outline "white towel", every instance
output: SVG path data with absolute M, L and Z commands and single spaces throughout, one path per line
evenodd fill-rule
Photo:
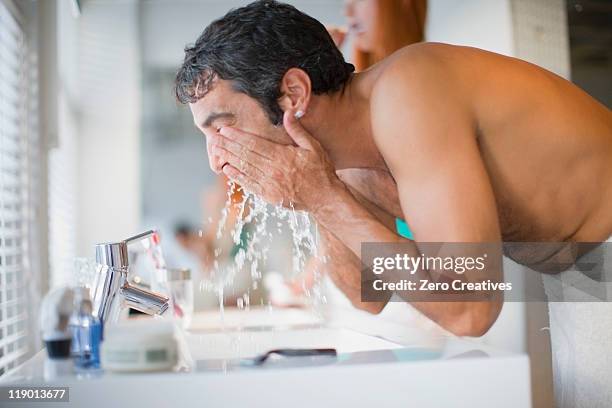
M 573 287 L 576 282 L 587 284 L 585 276 L 575 271 L 567 271 L 559 275 L 543 275 L 544 285 L 549 301 L 550 329 L 553 369 L 553 379 L 556 408 L 612 408 L 612 302 L 599 301 L 587 302 L 571 301 L 579 295 L 584 300 L 584 293 L 566 285 L 571 282 Z M 604 261 L 604 283 L 592 283 L 592 293 L 604 292 L 608 299 L 612 299 L 612 253 L 606 253 Z M 552 302 L 562 294 L 564 302 Z M 612 242 L 612 238 L 607 242 Z

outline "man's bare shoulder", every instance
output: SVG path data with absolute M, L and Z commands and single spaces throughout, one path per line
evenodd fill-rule
M 457 90 L 463 92 L 472 88 L 473 81 L 478 81 L 479 77 L 491 71 L 491 68 L 498 68 L 502 66 L 515 65 L 516 59 L 488 51 L 472 47 L 431 42 L 415 44 L 402 48 L 379 64 L 373 70 L 374 83 L 372 88 L 373 92 L 382 87 L 389 86 L 418 86 L 419 84 L 442 87 L 447 91 Z
M 439 122 L 441 115 L 448 117 L 455 116 L 458 111 L 467 113 L 470 101 L 469 90 L 459 79 L 463 79 L 457 72 L 457 61 L 465 59 L 457 54 L 463 52 L 463 47 L 437 43 L 424 43 L 407 47 L 394 54 L 379 67 L 370 96 L 370 111 L 375 140 L 385 136 L 386 132 L 379 131 L 390 126 L 405 126 L 410 122 L 418 122 L 423 124 Z
M 457 54 L 462 47 L 439 43 L 423 43 L 412 45 L 404 48 L 395 53 L 376 67 L 373 73 L 374 79 L 372 89 L 372 103 L 374 108 L 381 103 L 387 106 L 390 94 L 402 99 L 421 98 L 435 93 L 442 88 L 449 92 L 456 84 L 450 79 L 457 67 L 452 64 L 453 58 L 456 64 L 459 59 Z
M 438 59 L 448 52 L 449 47 L 454 47 L 449 45 L 438 43 L 420 43 L 405 47 L 399 50 L 380 63 L 374 68 L 376 80 L 375 85 L 381 82 L 391 81 L 404 78 L 409 73 L 416 73 L 422 70 L 425 70 Z
M 376 76 L 377 82 L 381 81 L 402 79 L 410 74 L 428 73 L 432 71 L 436 72 L 440 72 L 446 69 L 451 69 L 458 64 L 462 64 L 462 55 L 477 53 L 481 51 L 474 48 L 440 43 L 418 43 L 402 48 L 376 66 L 377 71 Z

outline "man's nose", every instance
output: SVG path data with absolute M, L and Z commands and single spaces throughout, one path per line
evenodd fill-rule
M 211 170 L 217 174 L 221 174 L 221 168 L 222 164 L 218 162 L 220 161 L 219 160 L 218 156 L 214 155 L 212 152 L 212 148 L 211 144 L 207 142 L 206 147 L 209 163 Z

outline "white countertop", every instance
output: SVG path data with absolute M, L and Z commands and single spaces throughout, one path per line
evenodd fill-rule
M 42 376 L 45 354 L 41 352 L 2 380 L 3 384 L 30 384 L 61 385 L 70 387 L 70 404 L 53 403 L 53 407 L 70 406 L 104 407 L 113 406 L 164 407 L 194 406 L 198 405 L 226 407 L 253 405 L 272 407 L 289 405 L 294 407 L 322 405 L 361 406 L 441 407 L 454 406 L 519 408 L 530 406 L 530 383 L 528 356 L 493 349 L 474 342 L 380 321 L 373 316 L 350 312 L 339 313 L 323 318 L 307 311 L 294 309 L 256 309 L 249 311 L 228 310 L 221 316 L 218 312 L 202 313 L 195 316 L 191 327 L 182 340 L 188 351 L 185 355 L 186 366 L 177 373 L 121 374 L 106 373 L 96 378 L 68 378 L 44 383 Z M 294 358 L 275 361 L 260 367 L 244 367 L 239 361 L 277 348 L 336 348 L 338 358 Z

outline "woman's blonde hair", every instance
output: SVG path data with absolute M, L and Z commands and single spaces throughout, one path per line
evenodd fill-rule
M 427 0 L 377 0 L 378 18 L 374 25 L 374 32 L 376 49 L 367 52 L 354 48 L 353 53 L 353 61 L 358 71 L 365 70 L 404 46 L 424 41 L 425 24 L 427 12 Z

